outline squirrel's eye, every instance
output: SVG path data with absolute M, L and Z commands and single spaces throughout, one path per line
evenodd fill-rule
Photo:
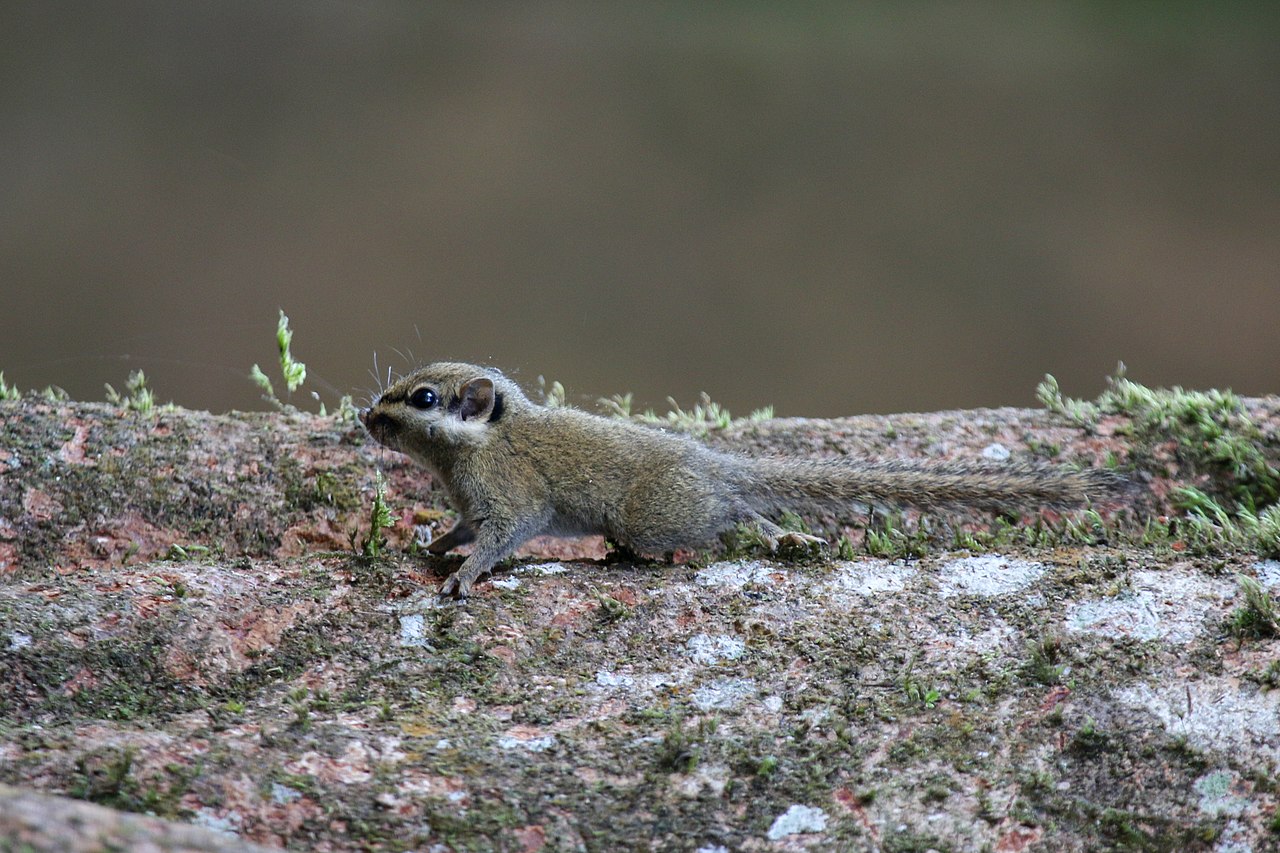
M 415 408 L 425 410 L 433 407 L 438 403 L 438 398 L 436 392 L 430 388 L 424 387 L 415 390 L 408 399 L 408 403 Z

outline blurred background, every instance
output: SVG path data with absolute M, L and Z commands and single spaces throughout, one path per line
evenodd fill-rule
M 703 390 L 738 414 L 772 403 L 780 414 L 817 416 L 1034 403 L 1034 385 L 1049 371 L 1072 396 L 1095 396 L 1120 359 L 1138 382 L 1280 392 L 1280 4 L 1272 2 L 721 3 L 127 2 L 84 4 L 17 0 L 0 5 L 0 370 L 22 389 L 55 384 L 86 400 L 142 367 L 159 400 L 215 410 L 266 407 L 246 374 L 255 361 L 279 382 L 273 337 L 279 308 L 291 317 L 294 352 L 327 402 L 375 388 L 372 370 L 443 358 L 491 362 L 530 385 L 540 375 L 565 383 L 572 403 L 632 390 L 638 406 L 692 403 Z

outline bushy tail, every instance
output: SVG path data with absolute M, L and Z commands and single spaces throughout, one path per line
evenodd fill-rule
M 742 494 L 757 512 L 807 509 L 838 510 L 856 503 L 875 504 L 907 504 L 922 508 L 957 506 L 1028 511 L 1040 508 L 1063 508 L 1115 496 L 1124 481 L 1113 472 L 1101 469 L 1078 470 L 1030 464 L 1005 464 L 949 463 L 926 465 L 897 462 L 866 462 L 854 460 L 805 460 L 763 458 L 750 460 L 740 484 Z

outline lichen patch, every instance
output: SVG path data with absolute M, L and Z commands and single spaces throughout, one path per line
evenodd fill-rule
M 695 581 L 699 586 L 738 590 L 749 584 L 771 585 L 786 579 L 789 573 L 778 567 L 757 560 L 739 560 L 713 563 L 697 572 Z
M 1243 686 L 1232 678 L 1210 677 L 1187 682 L 1141 683 L 1116 691 L 1116 698 L 1129 707 L 1151 713 L 1170 734 L 1184 737 L 1195 747 L 1228 755 L 1246 755 L 1265 759 L 1273 765 L 1280 763 L 1280 691 L 1264 692 L 1253 686 Z
M 965 595 L 991 597 L 1009 594 L 1022 590 L 1039 580 L 1045 573 L 1047 567 L 1041 562 L 996 555 L 978 555 L 947 561 L 939 567 L 937 576 L 938 594 L 944 598 Z
M 1189 643 L 1201 634 L 1209 617 L 1224 610 L 1226 603 L 1233 594 L 1234 586 L 1229 582 L 1189 571 L 1183 566 L 1164 571 L 1139 571 L 1129 579 L 1127 586 L 1111 597 L 1087 599 L 1068 606 L 1065 618 L 1066 629 L 1073 632 L 1096 634 L 1112 638 L 1128 637 L 1139 640 L 1159 640 L 1179 644 Z

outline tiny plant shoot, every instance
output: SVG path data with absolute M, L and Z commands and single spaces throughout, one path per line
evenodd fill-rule
M 110 383 L 105 384 L 106 396 L 108 401 L 125 409 L 147 414 L 153 411 L 155 406 L 154 394 L 147 386 L 147 379 L 144 372 L 140 369 L 131 372 L 126 383 L 126 393 L 120 394 Z
M 387 543 L 383 530 L 395 526 L 395 521 L 386 502 L 386 482 L 379 470 L 376 475 L 374 492 L 370 515 L 370 530 L 368 535 L 361 543 L 361 552 L 364 557 L 372 559 L 380 558 Z
M 285 380 L 288 393 L 291 394 L 302 386 L 306 378 L 306 365 L 293 358 L 290 349 L 293 333 L 289 326 L 289 318 L 280 310 L 276 333 L 276 337 L 282 376 Z M 283 409 L 283 405 L 276 395 L 272 383 L 256 362 L 250 370 L 250 378 L 264 392 L 264 399 Z
M 0 372 L 0 400 L 17 400 L 21 398 L 21 393 L 17 387 L 6 384 L 2 370 Z
M 302 385 L 306 377 L 306 365 L 296 361 L 291 357 L 290 346 L 293 334 L 288 325 L 288 317 L 280 309 L 276 335 L 282 372 L 287 384 L 288 391 L 292 393 Z

